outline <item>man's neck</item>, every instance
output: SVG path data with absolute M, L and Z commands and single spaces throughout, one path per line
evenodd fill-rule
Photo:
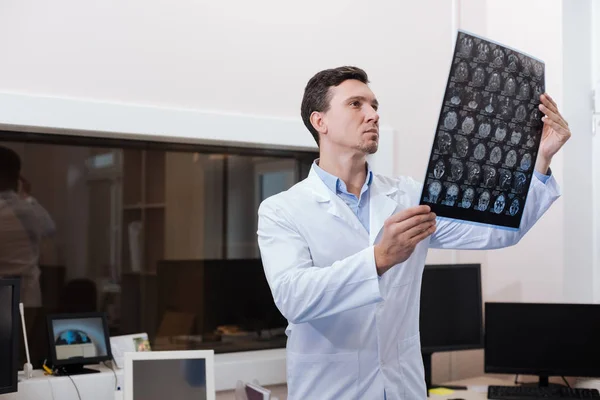
M 351 155 L 339 157 L 328 157 L 327 155 L 321 154 L 318 165 L 323 170 L 337 177 L 344 182 L 349 193 L 351 193 L 358 197 L 365 182 L 367 173 L 366 164 L 366 155 Z

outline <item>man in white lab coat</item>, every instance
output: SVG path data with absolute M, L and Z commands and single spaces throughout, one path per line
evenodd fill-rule
M 289 322 L 287 330 L 287 376 L 289 399 L 426 399 L 426 393 L 418 323 L 421 279 L 428 248 L 463 249 L 494 249 L 516 244 L 559 196 L 559 189 L 549 170 L 551 159 L 570 137 L 570 130 L 549 95 L 542 95 L 540 109 L 545 114 L 543 136 L 520 229 L 512 231 L 446 219 L 437 219 L 427 206 L 418 206 L 422 185 L 409 177 L 389 178 L 372 173 L 365 157 L 377 151 L 379 135 L 378 101 L 369 87 L 366 72 L 356 67 L 341 67 L 320 72 L 307 83 L 301 108 L 303 121 L 319 145 L 320 157 L 313 165 L 307 178 L 286 191 L 266 199 L 259 208 L 258 240 L 265 271 L 276 305 Z

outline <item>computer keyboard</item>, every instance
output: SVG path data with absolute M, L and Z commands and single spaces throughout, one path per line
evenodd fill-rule
M 590 389 L 559 387 L 515 386 L 488 386 L 488 399 L 505 400 L 549 399 L 600 399 L 600 392 L 596 389 Z

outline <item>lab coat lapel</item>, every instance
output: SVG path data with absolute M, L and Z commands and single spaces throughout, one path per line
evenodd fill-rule
M 355 230 L 360 232 L 361 230 L 366 237 L 366 231 L 360 222 L 358 218 L 346 204 L 333 193 L 327 187 L 313 169 L 311 169 L 308 178 L 309 187 L 315 200 L 320 203 L 325 207 L 327 212 L 337 218 L 341 219 Z
M 397 196 L 399 191 L 397 187 L 389 184 L 385 182 L 375 175 L 371 185 L 370 210 L 370 227 L 369 244 L 373 246 L 384 224 L 385 220 L 393 214 L 398 206 Z

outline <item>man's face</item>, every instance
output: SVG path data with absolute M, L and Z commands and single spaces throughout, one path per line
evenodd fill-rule
M 316 128 L 321 134 L 321 140 L 343 149 L 356 150 L 365 154 L 372 154 L 377 152 L 379 136 L 379 116 L 377 112 L 378 104 L 374 94 L 367 85 L 357 80 L 346 80 L 339 85 L 329 89 L 330 97 L 330 106 L 328 112 L 320 113 L 321 117 L 317 124 Z

